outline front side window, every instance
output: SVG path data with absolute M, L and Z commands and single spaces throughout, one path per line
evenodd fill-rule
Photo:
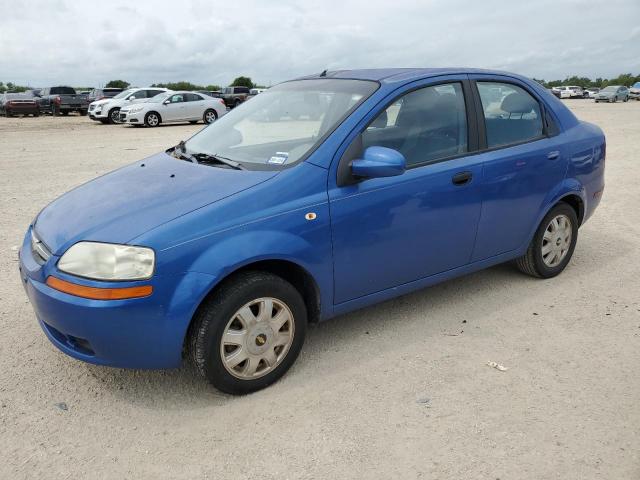
M 184 99 L 184 95 L 182 94 L 174 94 L 169 98 L 170 103 L 180 103 L 185 101 Z
M 521 143 L 541 137 L 543 133 L 543 125 L 540 107 L 539 103 L 526 91 L 522 88 L 512 84 L 493 82 L 478 82 L 477 85 L 482 103 L 485 121 L 487 147 L 492 148 L 512 144 Z
M 467 152 L 468 148 L 467 139 L 467 123 L 464 94 L 460 82 L 427 87 L 413 91 L 401 97 L 379 114 L 362 134 L 363 147 L 380 146 L 395 149 L 404 155 L 408 166 L 428 163 Z
M 304 157 L 322 141 L 325 134 L 331 131 L 349 115 L 356 107 L 373 93 L 379 86 L 377 82 L 357 80 L 319 78 L 286 82 L 278 85 L 257 96 L 238 109 L 234 109 L 187 141 L 185 146 L 188 152 L 220 156 L 261 169 L 277 169 L 296 162 Z

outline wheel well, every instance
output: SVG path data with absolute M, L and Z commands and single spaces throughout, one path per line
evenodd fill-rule
M 259 271 L 268 272 L 281 277 L 287 281 L 295 288 L 296 288 L 303 298 L 307 311 L 309 323 L 318 323 L 320 316 L 320 293 L 317 285 L 313 277 L 303 268 L 293 262 L 282 260 L 266 260 L 252 263 L 244 266 L 232 272 L 225 277 L 209 292 L 198 306 L 192 318 L 183 342 L 183 356 L 189 347 L 189 342 L 192 334 L 193 320 L 196 316 L 198 311 L 207 301 L 211 296 L 215 295 L 221 285 L 230 280 L 240 272 L 251 271 Z
M 584 205 L 582 199 L 577 195 L 572 194 L 564 197 L 559 201 L 561 201 L 570 205 L 574 210 L 578 219 L 578 225 L 581 225 L 584 217 Z

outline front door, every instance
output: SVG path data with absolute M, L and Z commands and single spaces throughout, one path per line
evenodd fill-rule
M 383 146 L 401 151 L 407 162 L 407 171 L 401 176 L 369 179 L 329 189 L 334 255 L 334 303 L 338 304 L 400 285 L 467 264 L 471 259 L 481 206 L 480 192 L 482 165 L 475 156 L 469 154 L 469 124 L 462 79 L 457 81 L 414 89 L 393 99 L 369 124 L 355 141 L 362 142 L 361 151 L 371 146 Z M 345 156 L 340 162 L 349 162 Z

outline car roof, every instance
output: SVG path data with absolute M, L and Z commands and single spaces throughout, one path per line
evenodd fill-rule
M 476 74 L 503 75 L 520 78 L 525 78 L 509 72 L 494 70 L 467 68 L 463 67 L 457 68 L 390 68 L 368 69 L 344 70 L 335 70 L 327 71 L 323 77 L 332 78 L 367 80 L 377 81 L 383 83 L 402 83 L 423 78 L 445 75 L 462 74 Z M 319 78 L 321 74 L 317 74 L 300 77 L 297 79 L 306 79 Z

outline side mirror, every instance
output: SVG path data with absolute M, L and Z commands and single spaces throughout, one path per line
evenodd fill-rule
M 169 105 L 167 104 L 171 103 L 169 99 L 168 99 L 164 101 L 163 102 L 164 105 Z
M 396 176 L 403 174 L 406 169 L 406 161 L 403 155 L 399 151 L 385 147 L 373 146 L 366 149 L 362 159 L 353 160 L 351 164 L 351 171 L 354 176 L 364 178 L 372 178 Z

